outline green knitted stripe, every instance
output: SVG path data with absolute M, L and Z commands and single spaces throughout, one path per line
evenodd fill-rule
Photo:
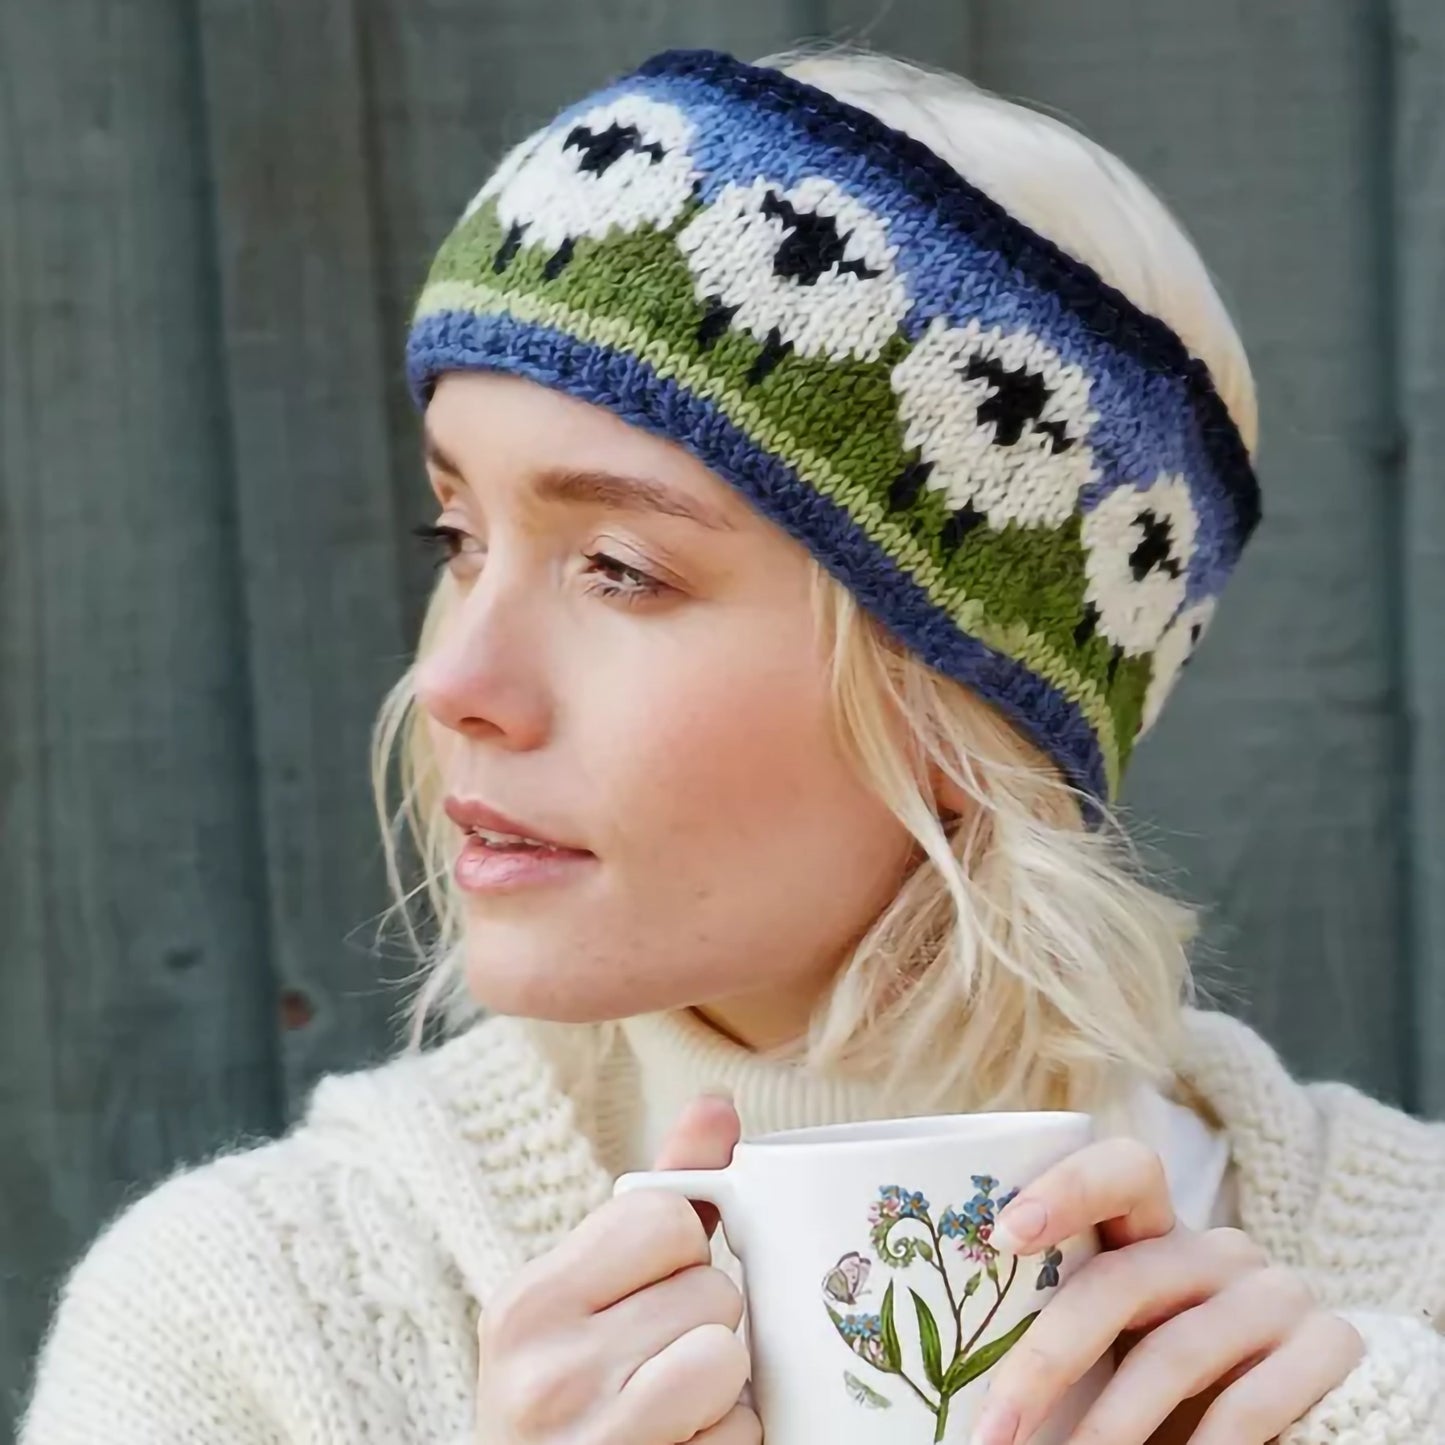
M 544 272 L 552 249 L 543 245 L 522 246 L 500 275 L 493 275 L 491 262 L 504 236 L 490 203 L 461 225 L 439 254 L 428 282 L 482 279 L 500 293 L 538 296 L 589 316 L 621 318 L 639 325 L 676 357 L 705 356 L 708 372 L 730 391 L 747 391 L 758 408 L 787 429 L 801 446 L 831 455 L 853 489 L 883 493 L 908 460 L 898 426 L 891 371 L 910 349 L 906 337 L 896 336 L 880 356 L 871 360 L 788 354 L 761 383 L 746 380 L 762 349 L 758 340 L 741 329 L 729 328 L 703 353 L 695 340 L 704 315 L 687 262 L 675 239 L 700 207 L 691 207 L 665 232 L 652 227 L 613 233 L 605 240 L 576 237 L 572 260 L 551 279 Z
M 1098 736 L 1111 790 L 1117 787 L 1122 762 L 1119 737 L 1133 737 L 1133 727 L 1120 729 L 1123 716 L 1139 717 L 1150 668 L 1147 658 L 1123 660 L 1110 699 L 1063 656 L 1049 636 L 1018 619 L 1001 621 L 997 579 L 991 570 L 988 602 L 969 595 L 956 575 L 898 514 L 890 514 L 881 490 L 860 483 L 856 471 L 846 477 L 833 464 L 836 446 L 827 456 L 809 446 L 765 404 L 761 386 L 740 390 L 741 375 L 720 369 L 715 351 L 690 358 L 678 354 L 657 331 L 627 316 L 597 314 L 596 272 L 587 275 L 588 310 L 528 294 L 520 274 L 506 288 L 459 278 L 483 270 L 466 245 L 446 250 L 418 303 L 415 320 L 444 311 L 469 311 L 478 315 L 504 314 L 642 359 L 659 375 L 716 405 L 760 447 L 789 465 L 804 482 L 843 506 L 858 526 L 919 584 L 933 603 L 947 612 L 964 632 L 1035 671 L 1077 704 Z M 519 255 L 513 266 L 537 266 L 531 283 L 559 290 L 559 281 L 543 282 L 539 272 L 546 253 Z M 1107 649 L 1093 643 L 1081 653 L 1070 639 L 1068 648 L 1077 655 L 1094 655 L 1102 668 Z M 1040 538 L 1032 534 L 1027 540 L 1035 578 Z M 1078 549 L 1077 523 L 1062 531 L 1064 543 Z M 837 363 L 828 364 L 830 385 L 836 382 Z M 856 398 L 841 403 L 853 416 Z
M 1074 635 L 1083 616 L 1084 558 L 1076 519 L 1059 530 L 980 529 L 958 546 L 941 540 L 950 507 L 942 491 L 926 489 L 902 512 L 886 501 L 890 485 L 914 455 L 904 443 L 891 374 L 911 346 L 900 334 L 874 359 L 786 355 L 761 383 L 746 377 L 763 349 L 754 336 L 730 327 L 704 352 L 696 337 L 705 311 L 676 238 L 699 208 L 688 208 L 671 227 L 611 232 L 605 241 L 578 236 L 569 263 L 552 276 L 545 274 L 552 249 L 544 244 L 524 245 L 494 278 L 491 264 L 504 236 L 490 202 L 457 227 L 433 263 L 432 283 L 485 276 L 490 292 L 544 297 L 595 319 L 610 318 L 641 332 L 680 369 L 694 361 L 706 367 L 711 392 L 741 397 L 799 452 L 827 457 L 840 484 L 832 495 L 857 517 L 881 515 L 907 530 L 930 555 L 914 572 L 931 572 L 930 594 L 939 597 L 986 598 L 994 619 L 1019 624 L 1072 664 L 1071 672 L 1095 688 L 1113 717 L 1115 739 L 1125 740 L 1121 764 L 1138 729 L 1151 666 L 1148 657 L 1116 662 L 1114 650 L 1102 636 L 1080 646 Z

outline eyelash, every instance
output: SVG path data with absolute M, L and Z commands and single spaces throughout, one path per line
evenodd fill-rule
M 412 528 L 412 534 L 422 542 L 424 548 L 435 553 L 435 565 L 438 569 L 458 555 L 465 536 L 459 529 L 423 523 Z
M 600 573 L 620 573 L 628 585 L 620 585 L 615 580 L 602 578 L 593 582 L 589 589 L 597 595 L 629 605 L 658 596 L 666 589 L 666 584 L 638 569 L 602 552 L 584 553 L 585 560 Z M 424 524 L 413 528 L 413 534 L 430 550 L 437 554 L 435 564 L 438 569 L 459 558 L 469 535 L 458 528 L 442 525 Z

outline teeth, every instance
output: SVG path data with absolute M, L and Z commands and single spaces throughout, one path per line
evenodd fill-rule
M 525 846 L 547 848 L 553 846 L 545 841 L 528 837 L 497 832 L 478 827 L 470 829 L 471 834 L 490 846 Z

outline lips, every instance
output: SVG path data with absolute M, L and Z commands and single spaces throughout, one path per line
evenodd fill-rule
M 561 852 L 585 854 L 590 852 L 556 836 L 542 825 L 506 815 L 478 801 L 448 797 L 443 805 L 445 813 L 456 826 L 469 835 L 506 839 Z
M 599 862 L 591 851 L 574 847 L 546 827 L 502 813 L 476 801 L 450 797 L 443 804 L 446 814 L 465 835 L 453 868 L 454 881 L 463 892 L 494 907 L 511 906 L 540 890 L 546 892 L 585 881 Z

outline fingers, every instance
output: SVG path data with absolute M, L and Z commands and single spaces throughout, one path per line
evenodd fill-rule
M 600 1404 L 605 1411 L 654 1360 L 663 1356 L 677 1343 L 711 1326 L 731 1335 L 742 1317 L 742 1295 L 721 1270 L 696 1266 L 633 1295 L 613 1307 L 556 1333 L 544 1348 L 535 1348 L 499 1373 L 492 1397 L 503 1405 L 511 1422 L 529 1432 L 525 1438 L 550 1438 Z M 667 1387 L 696 1391 L 697 1383 L 688 1373 L 689 1355 L 684 1350 L 681 1367 L 669 1367 Z M 631 1445 L 639 1438 L 618 1426 L 619 1436 Z
M 504 1335 L 547 1328 L 552 1320 L 601 1311 L 643 1288 L 683 1270 L 710 1263 L 711 1251 L 706 1230 L 689 1201 L 661 1191 L 645 1190 L 604 1203 L 547 1254 L 526 1265 L 496 1304 L 488 1308 L 496 1329 Z
M 992 1370 L 987 1413 L 999 1419 L 991 1428 L 996 1438 L 1026 1440 L 1058 1404 L 1064 1393 L 1110 1350 L 1121 1333 L 1142 1329 L 1191 1307 L 1230 1288 L 1260 1269 L 1264 1253 L 1239 1231 L 1219 1230 L 1203 1234 L 1181 1231 L 1092 1259 L 1075 1275 L 1045 1307 L 1028 1332 Z M 1153 1334 L 1127 1358 L 1121 1377 L 1147 1348 Z M 1120 1384 L 1127 1399 L 1134 1399 L 1131 1379 Z M 1278 1327 L 1281 1332 L 1300 1312 L 1296 1309 Z M 1230 1337 L 1226 1320 L 1222 1337 Z M 1146 1391 L 1145 1404 L 1154 1397 Z
M 1205 1302 L 1174 1317 L 1149 1334 L 1120 1363 L 1112 1380 L 1094 1403 L 1073 1437 L 1081 1445 L 1143 1445 L 1180 1404 L 1230 1376 L 1239 1367 L 1278 1350 L 1316 1309 L 1314 1298 L 1299 1277 L 1286 1270 L 1256 1270 Z M 1234 1445 L 1270 1439 L 1278 1429 L 1269 1429 L 1256 1436 L 1231 1430 L 1226 1438 Z M 1293 1414 L 1281 1418 L 1279 1426 L 1297 1417 Z M 1296 1413 L 1302 1413 L 1311 1401 L 1300 1403 Z
M 697 1434 L 688 1445 L 762 1445 L 762 1427 L 758 1416 L 746 1406 L 736 1405 L 725 1418 L 716 1425 Z
M 641 1289 L 684 1269 L 710 1263 L 709 1228 L 716 1223 L 716 1210 L 705 1220 L 702 1207 L 661 1191 L 645 1190 L 604 1203 L 553 1250 L 522 1273 L 527 1297 L 542 1313 L 560 1303 L 565 1313 L 601 1311 Z M 704 1095 L 685 1108 L 659 1150 L 658 1168 L 725 1168 L 737 1142 L 740 1126 L 735 1109 L 727 1099 Z
M 1193 1445 L 1255 1445 L 1275 1439 L 1351 1373 L 1363 1355 L 1363 1341 L 1353 1326 L 1338 1316 L 1320 1313 L 1310 1315 L 1282 1345 L 1220 1394 L 1191 1438 Z
M 608 1201 L 544 1255 L 526 1264 L 486 1305 L 478 1325 L 478 1399 L 488 1418 L 503 1420 L 508 1440 L 586 1439 L 594 1445 L 672 1445 L 705 1432 L 714 1445 L 756 1445 L 755 1417 L 736 1409 L 748 1372 L 748 1352 L 735 1333 L 743 1312 L 742 1296 L 724 1274 L 712 1268 L 709 1229 L 688 1199 L 653 1188 Z M 659 1168 L 719 1169 L 727 1166 L 739 1136 L 739 1120 L 729 1101 L 705 1097 L 685 1110 L 659 1152 Z
M 1162 1163 L 1155 1152 L 1135 1140 L 1121 1138 L 1090 1145 L 1064 1160 L 1028 1186 L 999 1214 L 991 1242 L 999 1249 L 1010 1254 L 1038 1254 L 1098 1225 L 1105 1247 L 1114 1248 L 1167 1234 L 1175 1225 L 1175 1216 Z
M 741 1292 L 723 1271 L 710 1266 L 691 1267 L 594 1315 L 587 1328 L 597 1332 L 599 1347 L 608 1350 L 614 1360 L 610 1389 L 619 1391 L 641 1363 L 696 1328 L 706 1324 L 718 1324 L 735 1331 L 741 1322 L 744 1306 Z
M 619 1442 L 654 1441 L 689 1441 L 699 1432 L 720 1423 L 734 1409 L 749 1373 L 749 1354 L 738 1336 L 721 1324 L 706 1324 L 688 1332 L 639 1366 L 607 1411 L 602 1438 Z
M 731 1162 L 733 1151 L 741 1136 L 741 1124 L 735 1108 L 728 1099 L 715 1095 L 703 1095 L 691 1102 L 678 1117 L 659 1149 L 653 1168 L 664 1170 L 689 1169 L 722 1169 Z M 716 1229 L 719 1217 L 716 1207 L 696 1200 L 693 1205 L 709 1236 Z
M 741 1124 L 734 1105 L 726 1098 L 716 1095 L 702 1095 L 690 1102 L 679 1115 L 660 1147 L 654 1165 L 655 1169 L 697 1169 L 722 1168 L 731 1162 L 732 1154 L 741 1134 Z

